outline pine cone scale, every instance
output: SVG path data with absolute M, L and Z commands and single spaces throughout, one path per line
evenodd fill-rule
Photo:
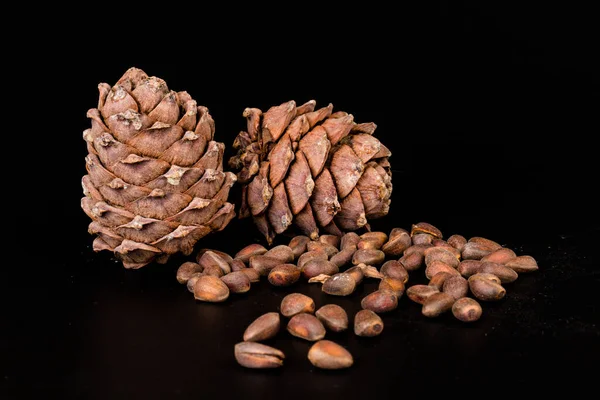
M 134 148 L 141 155 L 155 158 L 159 158 L 166 150 L 183 137 L 184 133 L 183 129 L 176 125 L 171 125 L 160 122 L 157 122 L 150 127 L 139 132 L 138 134 L 128 141 L 128 144 Z
M 327 133 L 323 127 L 319 126 L 308 133 L 299 141 L 299 147 L 306 158 L 310 168 L 312 176 L 318 176 L 324 168 L 331 148 L 331 144 L 328 138 Z
M 353 231 L 363 227 L 367 222 L 364 207 L 360 193 L 357 189 L 353 189 L 348 196 L 343 199 L 340 206 L 341 208 L 335 218 L 336 223 L 344 230 Z
M 314 128 L 315 125 L 329 117 L 332 114 L 333 106 L 334 105 L 330 104 L 328 106 L 315 111 L 309 112 L 305 115 L 309 123 L 310 129 Z
M 160 102 L 168 92 L 168 89 L 165 81 L 156 77 L 136 77 L 136 80 L 128 79 L 132 86 L 131 92 L 136 99 L 140 106 L 140 111 L 146 114 L 150 113 Z M 117 84 L 117 86 L 123 86 L 118 84 Z
M 293 100 L 278 106 L 271 107 L 263 116 L 262 129 L 263 136 L 273 142 L 278 140 L 292 120 L 296 115 L 296 104 Z
M 294 158 L 294 154 L 289 134 L 287 132 L 277 143 L 272 150 L 269 155 L 270 168 L 269 173 L 269 181 L 271 187 L 276 187 L 285 177 L 291 163 Z
M 166 222 L 150 218 L 146 218 L 137 216 L 134 219 L 127 223 L 116 227 L 115 231 L 121 236 L 126 239 L 141 243 L 150 244 L 171 233 L 175 228 L 171 226 Z
M 101 91 L 101 106 L 99 110 L 103 118 L 108 118 L 113 115 L 122 113 L 128 110 L 135 112 L 139 111 L 138 103 L 126 89 L 120 85 L 116 85 L 107 93 L 105 98 L 103 98 L 104 93 Z
M 333 145 L 337 144 L 340 140 L 349 134 L 353 125 L 353 116 L 350 114 L 335 118 L 329 118 L 323 122 L 322 127 L 324 128 L 331 143 Z
M 314 188 L 314 182 L 311 175 L 309 166 L 306 159 L 301 151 L 297 151 L 295 155 L 295 162 L 290 169 L 287 177 L 284 181 L 290 203 L 291 210 L 294 215 L 298 214 L 307 204 Z M 249 202 L 253 201 L 249 197 Z
M 276 234 L 281 234 L 290 226 L 293 220 L 292 212 L 288 205 L 289 203 L 284 183 L 279 183 L 273 191 L 273 197 L 271 203 L 271 205 L 268 210 L 268 219 Z
M 289 135 L 290 140 L 294 142 L 298 142 L 302 136 L 306 134 L 310 129 L 310 125 L 307 118 L 305 114 L 301 114 L 296 117 L 289 126 L 286 130 L 285 134 Z M 299 115 L 300 113 L 300 109 L 297 109 Z
M 124 207 L 133 202 L 141 198 L 150 194 L 152 190 L 152 188 L 138 186 L 127 184 L 119 178 L 116 178 L 107 184 L 103 185 L 98 188 L 102 198 L 108 202 L 117 206 Z
M 120 160 L 113 165 L 113 174 L 127 183 L 139 186 L 143 186 L 149 182 L 157 178 L 167 172 L 170 166 L 167 162 L 149 157 L 141 157 L 134 154 L 130 154 L 125 158 Z
M 319 230 L 316 223 L 313 212 L 312 208 L 308 202 L 305 207 L 295 216 L 295 223 L 302 232 L 307 236 L 314 240 L 318 239 L 319 234 Z
M 362 176 L 357 183 L 357 187 L 361 195 L 362 200 L 367 218 L 377 215 L 381 210 L 383 204 L 389 197 L 388 190 L 380 174 L 372 167 L 368 166 L 365 170 Z
M 182 191 L 194 197 L 204 196 L 207 198 L 213 198 L 221 188 L 225 181 L 225 173 L 211 169 L 204 170 L 197 168 L 189 168 L 180 179 L 178 185 L 181 187 Z M 165 175 L 167 183 L 173 184 L 175 178 Z M 168 182 L 170 178 L 172 182 Z
M 169 125 L 173 125 L 179 122 L 180 106 L 176 98 L 177 94 L 172 91 L 167 95 L 166 95 L 154 109 L 149 113 L 149 117 L 157 121 L 159 121 Z
M 331 163 L 331 172 L 340 198 L 345 198 L 354 189 L 364 170 L 364 166 L 360 159 L 348 145 L 342 145 L 334 154 Z
M 157 255 L 161 254 L 161 250 L 153 246 L 140 243 L 124 239 L 118 246 L 114 247 L 111 246 L 113 250 L 119 257 L 122 260 L 123 264 L 126 268 L 137 269 L 151 262 Z
M 112 132 L 114 137 L 121 142 L 125 143 L 136 135 L 140 130 L 149 128 L 152 124 L 152 120 L 148 116 L 140 114 L 131 110 L 128 110 L 122 113 L 115 114 L 111 116 L 103 122 L 99 122 L 100 114 L 98 110 L 92 108 L 91 112 L 94 117 L 92 121 L 92 130 L 103 130 Z
M 338 200 L 336 188 L 330 173 L 328 169 L 324 169 L 315 182 L 315 187 L 311 203 L 315 217 L 321 226 L 326 226 L 331 222 L 340 209 L 340 204 Z

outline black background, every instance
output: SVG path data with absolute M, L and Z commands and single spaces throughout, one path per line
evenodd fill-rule
M 169 23 L 166 14 L 144 19 L 125 12 L 99 21 L 83 18 L 64 34 L 40 35 L 41 47 L 55 56 L 43 59 L 45 71 L 58 85 L 44 92 L 44 104 L 54 122 L 44 121 L 42 132 L 53 137 L 38 147 L 49 162 L 36 161 L 43 201 L 35 197 L 43 238 L 24 255 L 35 258 L 6 283 L 5 317 L 1 323 L 0 394 L 13 398 L 56 395 L 65 398 L 317 397 L 394 397 L 409 393 L 515 393 L 521 387 L 541 395 L 562 387 L 576 392 L 590 385 L 598 356 L 597 247 L 600 226 L 595 208 L 597 115 L 600 65 L 596 59 L 598 33 L 589 10 L 532 5 L 508 6 L 437 2 L 394 9 L 360 6 L 324 10 L 321 6 L 297 4 L 297 12 L 268 16 L 254 5 L 214 14 L 207 9 L 179 13 L 179 23 Z M 245 106 L 265 109 L 293 98 L 300 104 L 310 99 L 353 114 L 357 122 L 377 122 L 376 135 L 391 149 L 394 187 L 390 216 L 372 223 L 373 229 L 386 231 L 424 220 L 438 226 L 446 235 L 485 236 L 539 260 L 540 270 L 507 286 L 507 297 L 497 304 L 485 304 L 482 320 L 466 326 L 447 315 L 434 320 L 423 318 L 418 307 L 403 297 L 397 310 L 383 316 L 385 328 L 380 338 L 359 339 L 350 332 L 329 336 L 352 351 L 356 364 L 349 370 L 332 372 L 315 370 L 305 357 L 310 345 L 282 331 L 271 343 L 287 355 L 284 368 L 276 371 L 247 371 L 235 363 L 232 350 L 248 323 L 264 312 L 276 311 L 282 296 L 295 290 L 312 295 L 318 306 L 331 302 L 343 305 L 351 316 L 360 308 L 360 299 L 377 286 L 371 280 L 346 299 L 322 295 L 317 286 L 303 283 L 288 289 L 274 289 L 265 281 L 219 305 L 199 303 L 175 279 L 175 270 L 186 257 L 176 257 L 165 266 L 153 264 L 137 271 L 127 271 L 107 253 L 94 254 L 86 227 L 89 222 L 79 206 L 86 148 L 80 133 L 90 125 L 84 113 L 97 104 L 97 83 L 114 83 L 132 65 L 165 79 L 172 90 L 186 90 L 210 111 L 216 122 L 216 138 L 229 146 L 245 124 L 241 114 Z M 260 237 L 248 221 L 233 221 L 226 230 L 208 238 L 199 245 L 233 253 Z M 421 270 L 410 277 L 412 284 L 424 281 Z M 34 78 L 37 87 L 47 82 Z

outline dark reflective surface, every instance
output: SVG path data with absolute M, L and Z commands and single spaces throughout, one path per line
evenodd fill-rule
M 113 396 L 162 398 L 229 395 L 256 398 L 272 397 L 292 390 L 295 395 L 370 395 L 373 390 L 387 397 L 400 388 L 416 391 L 452 385 L 452 390 L 473 384 L 504 389 L 523 384 L 531 389 L 541 384 L 532 382 L 533 375 L 571 384 L 585 383 L 592 372 L 587 365 L 596 361 L 599 337 L 596 292 L 599 279 L 591 252 L 600 236 L 597 230 L 568 236 L 550 235 L 502 243 L 515 249 L 518 254 L 530 254 L 537 258 L 541 271 L 522 276 L 515 282 L 508 285 L 505 299 L 497 303 L 483 303 L 482 319 L 472 324 L 461 323 L 448 314 L 430 320 L 421 315 L 419 306 L 402 297 L 397 310 L 382 315 L 385 327 L 380 337 L 361 339 L 350 332 L 327 333 L 327 338 L 346 346 L 355 358 L 355 365 L 346 371 L 320 371 L 312 367 L 306 357 L 310 343 L 294 338 L 283 329 L 277 337 L 266 342 L 286 353 L 285 367 L 275 371 L 252 371 L 238 366 L 233 356 L 233 345 L 239 341 L 246 326 L 260 314 L 276 310 L 285 294 L 297 291 L 314 297 L 317 307 L 330 303 L 340 304 L 352 317 L 360 308 L 360 298 L 377 288 L 377 280 L 366 280 L 351 296 L 340 298 L 323 294 L 318 284 L 301 283 L 285 289 L 271 287 L 266 280 L 254 285 L 249 293 L 231 296 L 223 305 L 196 302 L 186 288 L 175 281 L 175 271 L 180 262 L 149 266 L 137 271 L 127 271 L 105 254 L 93 254 L 87 236 L 75 238 L 79 250 L 69 259 L 53 265 L 53 274 L 44 277 L 44 287 L 33 292 L 24 289 L 15 294 L 12 301 L 23 306 L 13 310 L 9 334 L 29 351 L 9 346 L 4 351 L 7 368 L 4 383 L 9 390 L 18 388 L 21 393 L 56 393 L 67 397 L 109 398 Z M 206 246 L 232 252 L 246 241 L 224 232 L 207 241 Z M 411 274 L 410 284 L 426 282 L 422 269 Z M 246 229 L 245 223 L 234 222 L 232 228 Z

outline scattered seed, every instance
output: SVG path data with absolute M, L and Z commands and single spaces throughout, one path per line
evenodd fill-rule
M 347 368 L 353 365 L 353 358 L 350 352 L 341 346 L 329 340 L 320 340 L 313 345 L 309 350 L 308 354 L 308 358 L 312 365 L 318 368 L 334 370 Z
M 282 300 L 280 307 L 280 313 L 286 317 L 291 317 L 297 314 L 302 313 L 314 313 L 315 309 L 315 304 L 312 298 L 300 293 L 292 293 L 285 296 Z
M 348 327 L 348 316 L 345 310 L 341 306 L 334 304 L 328 304 L 323 306 L 316 311 L 315 315 L 324 325 L 328 329 L 334 332 L 340 332 L 346 330 Z
M 255 342 L 267 340 L 276 336 L 280 329 L 280 317 L 278 312 L 270 312 L 265 314 L 264 314 L 257 318 L 248 326 L 243 335 L 243 341 L 253 341 Z
M 381 318 L 374 312 L 368 309 L 364 309 L 357 312 L 354 319 L 354 332 L 357 336 L 366 337 L 373 337 L 379 335 L 383 330 L 384 324 Z
M 263 344 L 254 342 L 241 342 L 235 345 L 234 354 L 237 362 L 242 366 L 255 369 L 274 368 L 281 367 L 283 364 L 284 354 L 279 350 Z

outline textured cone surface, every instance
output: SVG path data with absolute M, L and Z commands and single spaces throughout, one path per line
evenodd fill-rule
M 344 112 L 333 112 L 332 104 L 315 110 L 316 102 L 312 100 L 298 107 L 294 100 L 272 107 L 266 113 L 256 108 L 247 108 L 243 114 L 247 119 L 247 129 L 239 133 L 233 144 L 237 154 L 229 159 L 229 166 L 237 171 L 238 180 L 243 186 L 239 218 L 252 217 L 260 231 L 271 244 L 275 236 L 287 230 L 296 229 L 313 239 L 324 233 L 339 235 L 346 231 L 353 231 L 366 226 L 369 219 L 382 217 L 388 213 L 392 189 L 390 165 L 388 159 L 391 153 L 373 134 L 377 125 L 373 123 L 355 123 L 352 115 Z
M 93 244 L 94 251 L 109 250 L 122 260 L 125 268 L 139 268 L 155 260 L 164 262 L 168 256 L 179 252 L 189 255 L 197 241 L 211 232 L 222 230 L 235 215 L 234 206 L 226 201 L 231 187 L 237 179 L 234 174 L 222 171 L 224 145 L 214 141 L 214 122 L 206 107 L 198 106 L 188 93 L 171 91 L 162 79 L 148 76 L 140 69 L 130 68 L 114 86 L 103 83 L 99 85 L 100 96 L 97 108 L 90 109 L 87 114 L 91 121 L 91 128 L 84 131 L 84 139 L 87 143 L 86 167 L 88 174 L 83 177 L 82 182 L 85 197 L 81 201 L 82 208 L 92 220 L 88 230 L 97 236 Z

